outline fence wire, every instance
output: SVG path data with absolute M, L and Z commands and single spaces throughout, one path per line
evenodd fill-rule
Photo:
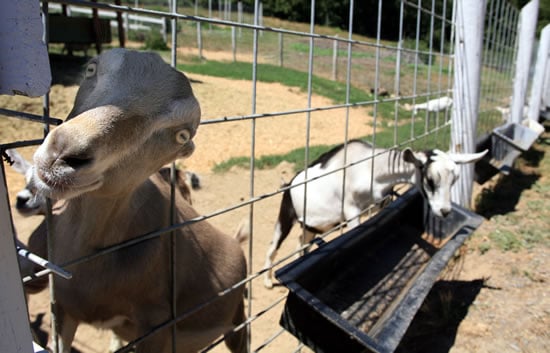
M 416 110 L 414 106 L 452 95 L 454 32 L 452 2 L 444 0 L 420 1 L 400 1 L 398 13 L 390 13 L 382 0 L 378 0 L 374 39 L 353 34 L 355 11 L 360 4 L 350 0 L 348 30 L 329 29 L 316 21 L 316 0 L 310 0 L 310 21 L 303 26 L 263 17 L 263 4 L 258 1 L 248 8 L 239 2 L 178 2 L 174 0 L 149 8 L 146 1 L 141 6 L 137 0 L 120 4 L 74 0 L 53 0 L 52 12 L 60 11 L 59 5 L 141 16 L 142 21 L 133 28 L 144 29 L 147 25 L 145 18 L 165 19 L 172 32 L 163 34 L 169 41 L 169 51 L 160 53 L 172 65 L 185 72 L 187 68 L 222 60 L 228 71 L 239 71 L 241 76 L 250 78 L 250 85 L 243 96 L 235 97 L 230 89 L 216 88 L 212 95 L 228 97 L 234 104 L 223 106 L 223 112 L 212 108 L 207 96 L 200 102 L 204 109 L 199 135 L 217 136 L 213 133 L 226 130 L 239 131 L 238 138 L 207 141 L 211 154 L 223 157 L 218 164 L 231 157 L 244 157 L 248 168 L 243 181 L 235 185 L 241 200 L 221 201 L 202 207 L 202 216 L 149 233 L 64 264 L 57 264 L 63 267 L 79 264 L 150 239 L 172 235 L 172 245 L 177 241 L 173 231 L 194 223 L 208 221 L 230 233 L 244 216 L 248 219 L 250 235 L 247 247 L 248 275 L 244 280 L 213 298 L 205 298 L 202 304 L 190 312 L 180 313 L 174 308 L 171 316 L 144 337 L 140 337 L 117 352 L 130 351 L 135 344 L 180 321 L 240 286 L 247 286 L 247 321 L 237 328 L 248 330 L 248 352 L 310 351 L 279 326 L 278 321 L 284 302 L 285 290 L 277 287 L 269 296 L 272 300 L 260 300 L 268 295 L 261 281 L 264 257 L 273 228 L 281 195 L 287 188 L 269 182 L 258 164 L 259 159 L 275 150 L 302 153 L 305 166 L 332 145 L 360 139 L 385 148 L 412 146 L 417 149 L 434 148 L 449 150 L 450 106 L 436 111 Z M 509 105 L 518 13 L 506 0 L 490 0 L 488 4 L 484 42 L 482 93 L 478 135 L 487 132 L 502 121 L 502 111 Z M 54 89 L 44 99 L 43 112 L 25 111 L 26 104 L 6 103 L 7 108 L 0 112 L 4 116 L 59 123 L 50 117 L 50 110 L 59 92 Z M 289 101 L 273 95 L 263 84 L 273 80 L 271 73 L 290 72 L 292 91 L 303 99 Z M 33 128 L 21 135 L 21 140 L 1 144 L 3 148 L 19 148 L 40 142 L 40 129 Z M 289 263 L 309 245 L 297 249 L 293 245 L 282 247 L 273 268 Z M 106 351 L 106 343 L 79 341 L 78 334 L 75 343 L 82 352 Z M 383 21 L 394 21 L 398 31 L 397 37 L 388 39 L 382 28 Z M 153 31 L 136 32 L 127 22 L 129 44 Z M 263 133 L 268 123 L 281 121 L 270 142 Z M 345 230 L 345 222 L 320 236 L 328 240 Z M 224 351 L 223 337 L 206 347 L 204 351 Z M 195 85 L 208 84 L 201 74 L 188 72 Z M 266 109 L 266 102 L 281 99 L 275 108 Z M 295 229 L 288 238 L 298 239 L 301 230 Z M 52 52 L 65 50 L 62 46 L 51 44 Z M 281 174 L 288 182 L 294 169 Z M 43 2 L 43 14 L 47 17 L 49 3 Z M 194 155 L 184 165 L 192 169 Z M 51 291 L 51 303 L 55 308 L 55 292 Z M 51 270 L 44 270 L 36 275 L 48 275 Z M 364 218 L 375 212 L 368 208 Z M 115 40 L 104 49 L 118 44 Z M 12 188 L 9 193 L 14 195 L 18 190 Z M 318 129 L 328 123 L 330 128 Z M 346 163 L 345 170 L 354 164 Z
M 504 0 L 489 0 L 487 4 L 485 23 L 483 57 L 481 84 L 480 109 L 477 127 L 477 139 L 487 135 L 495 128 L 508 121 L 509 117 L 515 67 L 515 62 L 517 47 L 517 34 L 519 15 L 519 10 Z

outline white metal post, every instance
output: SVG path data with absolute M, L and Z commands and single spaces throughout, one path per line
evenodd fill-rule
M 547 64 L 545 69 L 544 84 L 542 96 L 543 103 L 542 101 L 543 106 L 542 108 L 543 110 L 547 110 L 550 105 L 550 57 L 547 60 Z M 547 55 L 550 56 L 550 51 Z
M 532 0 L 521 9 L 518 27 L 518 45 L 514 83 L 510 114 L 510 121 L 520 123 L 523 118 L 523 108 L 525 104 L 528 84 L 529 74 L 533 49 L 539 4 L 539 0 Z
M 460 153 L 475 153 L 475 147 L 477 119 L 478 113 L 481 76 L 483 35 L 486 0 L 464 0 L 454 2 L 455 34 L 455 50 L 454 73 L 451 141 L 451 152 Z M 474 167 L 471 163 L 460 166 L 460 177 L 452 190 L 452 197 L 453 201 L 464 207 L 469 207 L 471 201 Z
M 536 66 L 531 90 L 531 94 L 529 104 L 528 118 L 532 120 L 538 121 L 541 109 L 541 103 L 543 96 L 543 89 L 546 71 L 548 64 L 548 56 L 550 48 L 550 24 L 545 26 L 541 32 L 538 49 Z
M 0 352 L 27 353 L 32 351 L 32 337 L 28 320 L 28 316 L 21 279 L 20 280 L 19 270 L 13 235 L 14 233 L 9 206 L 8 195 L 4 175 L 3 163 L 0 167 L 0 278 L 2 285 L 2 290 L 0 290 Z
M 12 95 L 17 94 L 35 97 L 41 96 L 48 92 L 51 81 L 50 65 L 46 45 L 42 40 L 43 35 L 42 22 L 38 1 L 31 0 L 2 2 L 2 10 L 0 16 L 0 94 Z

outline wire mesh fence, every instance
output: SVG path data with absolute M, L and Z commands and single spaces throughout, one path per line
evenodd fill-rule
M 166 2 L 155 4 L 133 2 L 118 4 L 68 0 L 49 2 L 57 12 L 58 4 L 165 20 L 171 32 L 167 33 L 169 51 L 159 51 L 164 59 L 188 75 L 202 107 L 202 123 L 196 138 L 197 150 L 190 159 L 178 161 L 178 167 L 197 172 L 202 178 L 202 189 L 193 192 L 193 203 L 201 216 L 141 235 L 136 238 L 60 265 L 67 268 L 148 240 L 168 236 L 171 232 L 194 223 L 209 222 L 230 235 L 246 219 L 250 235 L 244 248 L 248 266 L 247 278 L 218 294 L 222 297 L 242 286 L 246 286 L 246 321 L 236 328 L 248 330 L 247 351 L 285 352 L 309 350 L 277 324 L 286 294 L 285 288 L 265 289 L 263 282 L 265 255 L 270 243 L 284 186 L 297 172 L 335 145 L 359 139 L 382 148 L 449 149 L 450 139 L 455 35 L 452 1 L 401 1 L 398 7 L 391 8 L 381 0 L 377 2 L 374 36 L 354 35 L 354 12 L 360 5 L 350 0 L 347 30 L 323 26 L 316 21 L 316 2 L 310 1 L 310 23 L 299 23 L 264 17 L 261 2 L 255 1 L 253 7 L 231 2 Z M 485 21 L 482 84 L 478 136 L 500 124 L 509 102 L 516 46 L 517 10 L 504 0 L 488 1 Z M 75 78 L 70 85 L 55 84 L 45 100 L 3 98 L 4 119 L 15 112 L 31 113 L 38 121 L 40 116 L 62 118 L 67 114 L 76 91 Z M 13 127 L 2 134 L 3 148 L 39 144 L 44 129 L 36 123 L 21 125 L 8 120 Z M 75 345 L 83 352 L 106 352 L 110 336 L 86 327 L 76 333 Z M 171 327 L 218 299 L 204 297 L 201 305 L 187 313 L 174 312 L 143 337 L 138 337 L 118 352 L 129 351 L 143 340 L 155 335 L 161 327 Z M 274 269 L 290 262 L 304 250 L 289 241 L 281 247 Z M 70 71 L 59 54 L 63 46 L 51 45 L 53 75 L 57 58 L 60 70 L 78 78 L 78 67 L 87 61 L 76 59 L 77 69 Z M 8 169 L 9 195 L 12 200 L 25 183 Z M 36 224 L 15 215 L 16 230 L 22 235 Z M 31 317 L 37 321 L 47 305 L 31 300 Z M 396 35 L 389 39 L 382 29 L 384 21 L 392 21 Z M 345 225 L 332 228 L 321 236 L 328 240 L 345 230 Z M 203 351 L 225 351 L 222 337 Z M 128 34 L 127 47 L 141 47 L 134 40 L 142 35 Z M 304 234 L 296 227 L 289 236 L 295 241 Z M 376 211 L 370 204 L 363 218 Z M 33 151 L 25 149 L 23 153 L 29 160 Z M 119 45 L 115 40 L 103 49 Z M 48 3 L 42 4 L 46 19 Z M 43 324 L 41 331 L 52 331 Z
M 512 94 L 512 82 L 514 75 L 514 68 L 517 46 L 516 42 L 519 13 L 518 9 L 504 1 L 489 1 L 487 5 L 487 11 L 484 35 L 484 47 L 482 81 L 482 92 L 480 104 L 480 113 L 477 131 L 478 137 L 488 134 L 491 130 L 507 121 L 510 114 L 510 98 Z

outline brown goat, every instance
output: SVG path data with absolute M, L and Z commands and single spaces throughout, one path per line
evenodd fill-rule
M 64 205 L 53 214 L 52 231 L 55 245 L 50 260 L 62 264 L 170 225 L 170 185 L 154 172 L 175 159 L 188 157 L 194 150 L 193 138 L 199 125 L 200 109 L 186 76 L 169 66 L 156 54 L 114 49 L 105 52 L 90 61 L 67 121 L 52 131 L 35 153 L 33 182 L 38 192 L 53 199 L 65 199 Z M 66 268 L 74 274 L 71 280 L 54 280 L 60 331 L 60 347 L 62 352 L 69 352 L 78 323 L 85 322 L 110 328 L 123 340 L 132 341 L 171 318 L 171 238 L 163 235 Z M 203 221 L 190 223 L 176 231 L 176 315 L 180 315 L 213 298 L 218 300 L 180 320 L 176 326 L 176 352 L 195 352 L 245 320 L 242 286 L 221 297 L 218 293 L 244 279 L 246 275 L 246 262 L 238 241 Z M 171 348 L 171 330 L 165 327 L 137 344 L 136 352 L 168 352 Z M 176 193 L 175 221 L 179 223 L 199 216 L 180 193 Z M 44 222 L 34 231 L 29 242 L 30 250 L 45 256 L 44 242 L 46 229 Z M 245 329 L 226 336 L 226 344 L 232 352 L 245 352 Z

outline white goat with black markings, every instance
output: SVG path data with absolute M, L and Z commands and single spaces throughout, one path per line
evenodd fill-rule
M 374 148 L 366 142 L 353 140 L 346 145 L 340 145 L 327 152 L 310 164 L 307 170 L 307 180 L 316 179 L 307 183 L 307 194 L 305 200 L 307 207 L 304 215 L 305 170 L 300 172 L 286 186 L 292 187 L 284 191 L 278 217 L 271 244 L 266 254 L 264 283 L 267 288 L 272 288 L 272 267 L 277 251 L 295 223 L 300 223 L 305 230 L 300 239 L 300 247 L 314 239 L 315 234 L 320 234 L 347 220 L 349 229 L 359 225 L 361 212 L 368 207 L 381 201 L 390 194 L 397 184 L 412 184 L 419 188 L 435 215 L 444 217 L 451 212 L 451 187 L 458 178 L 458 164 L 475 162 L 484 156 L 487 151 L 475 154 L 451 154 L 436 150 L 414 152 L 408 148 L 403 150 Z M 344 174 L 341 169 L 347 164 L 353 165 L 346 169 L 344 188 Z
M 412 105 L 409 109 L 412 109 L 414 115 L 418 114 L 418 110 L 425 110 L 429 113 L 443 111 L 450 108 L 453 102 L 452 98 L 445 96 L 433 99 L 426 102 Z M 410 106 L 406 106 L 406 108 L 408 107 Z

